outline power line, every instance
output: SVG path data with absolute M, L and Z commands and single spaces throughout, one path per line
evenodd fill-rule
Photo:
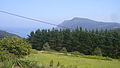
M 69 29 L 73 29 L 72 28 L 63 26 L 58 25 L 47 22 L 39 20 L 32 18 L 27 17 L 20 15 L 12 13 L 5 11 L 0 10 L 1 13 L 9 14 L 10 15 L 22 18 L 34 21 L 43 23 L 51 25 L 60 27 Z M 113 39 L 120 40 L 120 39 L 115 38 L 111 37 L 107 37 L 102 35 L 97 34 L 93 34 L 96 35 L 107 38 Z
M 43 23 L 51 25 L 60 27 L 65 28 L 69 28 L 67 27 L 58 25 L 47 22 L 35 19 L 27 17 L 20 15 L 12 13 L 5 11 L 0 10 L 1 13 L 9 14 L 10 15 L 22 18 L 34 21 Z

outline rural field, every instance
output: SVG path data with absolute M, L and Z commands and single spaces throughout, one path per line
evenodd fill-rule
M 81 57 L 69 56 L 59 53 L 52 53 L 54 52 L 50 53 L 46 53 L 40 52 L 37 54 L 31 54 L 24 59 L 26 60 L 35 61 L 39 64 L 37 65 L 41 64 L 45 64 L 49 65 L 50 61 L 53 60 L 54 65 L 58 65 L 57 64 L 59 61 L 60 65 L 71 66 L 69 65 L 77 66 L 79 68 L 120 68 L 120 61 L 118 60 L 112 59 L 112 61 L 108 60 L 93 59 Z

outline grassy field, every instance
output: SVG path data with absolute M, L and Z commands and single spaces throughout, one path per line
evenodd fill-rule
M 26 57 L 25 60 L 37 61 L 38 64 L 49 64 L 52 59 L 53 61 L 53 63 L 56 64 L 59 62 L 60 62 L 60 65 L 64 65 L 67 66 L 71 65 L 75 65 L 79 68 L 120 68 L 120 61 L 116 60 L 108 61 L 109 60 L 104 60 L 92 59 L 81 57 L 66 56 L 61 54 L 53 53 L 44 53 L 40 52 L 37 54 L 32 54 Z

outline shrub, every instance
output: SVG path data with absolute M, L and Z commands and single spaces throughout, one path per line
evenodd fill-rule
M 93 53 L 93 55 L 100 56 L 102 56 L 102 52 L 100 48 L 98 47 L 96 47 Z
M 43 46 L 42 50 L 49 51 L 50 49 L 49 43 L 47 41 Z
M 7 60 L 3 62 L 2 61 L 2 65 L 0 65 L 0 68 L 41 68 L 40 65 L 39 67 L 35 61 L 23 60 L 22 60 L 15 58 L 16 59 Z
M 26 40 L 21 38 L 15 37 L 5 37 L 1 39 L 0 42 L 0 50 L 3 51 L 8 51 L 8 52 L 20 57 L 21 56 L 27 55 L 30 54 L 31 45 L 29 43 L 28 44 Z
M 50 64 L 50 65 L 48 66 L 53 67 L 53 59 L 52 61 L 51 59 Z
M 64 46 L 60 51 L 60 52 L 65 53 L 67 53 L 67 50 Z
M 7 60 L 11 60 L 12 59 L 16 57 L 14 55 L 9 53 L 10 52 L 4 51 L 0 51 L 0 62 L 3 62 Z
M 61 66 L 60 65 L 60 62 L 58 60 L 57 67 Z

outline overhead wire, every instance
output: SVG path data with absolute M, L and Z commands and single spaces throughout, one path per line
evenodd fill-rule
M 32 18 L 20 15 L 12 13 L 5 11 L 0 10 L 1 13 L 9 14 L 10 15 L 22 18 L 34 21 L 42 23 L 51 25 L 63 28 L 69 29 L 73 29 L 74 28 L 64 26 L 58 25 L 44 21 Z M 100 37 L 105 37 L 113 39 L 120 40 L 120 39 L 111 37 L 109 37 L 97 34 L 93 34 L 95 35 L 102 36 Z
M 1 13 L 5 13 L 10 15 L 22 18 L 34 21 L 43 23 L 51 25 L 60 27 L 65 28 L 69 28 L 67 27 L 66 27 L 54 24 L 47 22 L 36 19 L 28 17 L 27 17 L 20 15 L 12 13 L 5 11 L 0 10 Z

